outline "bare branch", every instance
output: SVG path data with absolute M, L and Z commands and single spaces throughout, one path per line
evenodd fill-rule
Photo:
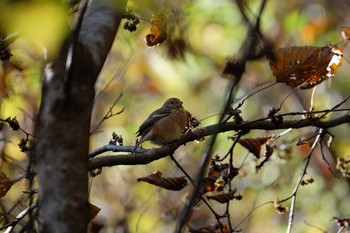
M 91 132 L 90 135 L 92 135 L 96 130 L 97 129 L 100 127 L 103 122 L 109 118 L 113 117 L 113 116 L 121 114 L 124 110 L 124 108 L 123 108 L 119 111 L 115 113 L 113 113 L 113 110 L 116 104 L 118 103 L 122 96 L 122 92 L 116 99 L 113 104 L 105 115 L 100 121 L 94 128 Z
M 0 230 L 7 228 L 5 232 L 4 230 L 4 233 L 8 233 L 12 232 L 14 228 L 19 222 L 19 221 L 23 219 L 27 214 L 38 206 L 38 203 L 35 203 L 25 209 L 17 215 L 17 216 L 12 222 L 8 224 L 3 227 L 0 228 Z
M 343 124 L 350 123 L 350 114 L 347 114 L 340 117 L 326 121 L 311 119 L 292 120 L 281 122 L 283 123 L 277 125 L 271 122 L 271 120 L 267 119 L 258 120 L 250 122 L 244 122 L 240 124 L 233 122 L 229 122 L 207 126 L 207 127 L 197 129 L 186 133 L 178 140 L 160 148 L 146 150 L 141 148 L 135 152 L 139 154 L 130 154 L 112 155 L 94 158 L 90 159 L 89 168 L 90 170 L 107 166 L 124 165 L 136 165 L 147 164 L 159 159 L 163 158 L 174 153 L 177 148 L 189 142 L 201 139 L 205 137 L 229 131 L 239 131 L 262 130 L 274 130 L 294 128 L 295 129 L 309 127 L 314 127 L 322 129 L 326 129 L 338 126 Z M 90 158 L 107 151 L 122 152 L 131 152 L 134 147 L 132 146 L 126 146 L 106 145 L 88 154 Z
M 297 193 L 301 183 L 304 176 L 307 172 L 307 170 L 311 157 L 311 156 L 317 145 L 322 139 L 324 135 L 324 130 L 322 129 L 320 129 L 318 134 L 316 138 L 311 147 L 307 157 L 305 161 L 305 164 L 303 169 L 300 175 L 296 185 L 293 191 L 293 193 L 291 197 L 292 199 L 290 209 L 290 213 L 288 223 L 287 233 L 290 233 L 292 228 L 294 216 L 295 206 Z M 285 198 L 285 199 L 280 202 L 283 202 L 289 199 L 290 198 Z

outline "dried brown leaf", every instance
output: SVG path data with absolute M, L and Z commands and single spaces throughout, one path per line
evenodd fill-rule
M 208 170 L 207 177 L 204 178 L 203 184 L 201 192 L 202 194 L 213 191 L 222 191 L 225 187 L 228 181 L 233 179 L 234 177 L 238 175 L 239 169 L 229 165 L 228 163 L 224 163 L 218 162 L 218 160 L 216 157 L 211 160 L 211 162 L 210 166 Z
M 10 189 L 12 187 L 13 183 L 14 182 L 11 182 L 9 178 L 2 172 L 0 172 L 0 198 L 4 197 Z
M 348 228 L 350 227 L 350 217 L 341 218 L 337 217 L 333 217 L 332 220 L 335 220 L 337 223 L 339 227 Z
M 340 171 L 344 177 L 349 178 L 350 176 L 350 155 L 349 157 L 345 159 L 343 158 L 337 158 L 337 162 L 336 169 Z
M 288 211 L 288 207 L 286 206 L 282 203 L 278 201 L 275 201 L 274 205 L 275 211 L 277 214 L 282 215 L 286 214 Z
M 217 224 L 213 225 L 211 225 L 199 228 L 191 228 L 190 226 L 189 232 L 192 233 L 228 233 L 230 232 L 228 227 L 225 225 L 221 225 L 221 229 L 220 226 Z
M 273 153 L 274 152 L 274 148 L 271 146 L 267 144 L 265 144 L 264 147 L 264 158 L 256 167 L 257 169 L 261 169 L 261 168 L 269 159 Z
M 98 207 L 90 203 L 89 204 L 89 212 L 90 210 L 89 215 L 89 221 L 90 221 L 95 218 L 101 209 Z
M 225 203 L 230 202 L 228 201 L 238 198 L 236 197 L 240 197 L 240 195 L 235 196 L 236 191 L 236 187 L 235 189 L 227 193 L 221 193 L 216 195 L 208 196 L 207 195 L 208 200 L 214 200 L 220 203 Z
M 232 166 L 233 165 L 229 166 L 229 164 L 228 163 L 224 163 L 218 162 L 215 158 L 211 160 L 210 168 L 209 166 L 207 177 L 216 178 L 222 177 L 227 178 L 228 176 L 231 181 L 238 173 L 239 169 Z M 231 172 L 230 173 L 230 174 L 227 173 Z M 230 169 L 228 168 L 230 167 Z
M 350 27 L 344 27 L 342 32 L 341 33 L 342 38 L 345 40 L 350 40 Z
M 303 186 L 311 184 L 314 182 L 314 179 L 309 175 L 310 176 L 305 178 L 305 176 L 301 182 L 302 187 Z M 306 175 L 308 175 L 307 173 Z
M 183 189 L 187 184 L 187 181 L 185 177 L 184 176 L 180 177 L 168 177 L 164 178 L 162 177 L 162 173 L 159 171 L 157 171 L 145 177 L 138 178 L 137 181 L 139 182 L 141 181 L 149 183 L 165 189 L 176 191 Z
M 167 36 L 167 23 L 166 18 L 164 14 L 156 14 L 152 16 L 151 21 L 152 26 L 151 26 L 150 30 L 150 34 L 146 35 L 146 42 L 147 46 L 151 46 L 158 45 L 162 44 L 165 40 Z
M 245 148 L 257 158 L 260 158 L 261 156 L 261 147 L 265 144 L 270 140 L 270 137 L 263 137 L 261 138 L 251 138 L 241 139 L 237 142 L 240 144 Z

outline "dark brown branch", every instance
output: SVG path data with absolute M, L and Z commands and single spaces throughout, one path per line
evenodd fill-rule
M 67 57 L 73 51 L 69 51 L 71 40 L 67 37 L 58 56 L 52 65 L 47 67 L 43 80 L 42 100 L 38 120 L 38 137 L 36 151 L 37 169 L 39 188 L 39 211 L 40 227 L 39 232 L 52 233 L 87 232 L 88 214 L 88 160 L 85 156 L 88 152 L 92 109 L 95 95 L 95 83 L 104 64 L 106 58 L 111 48 L 125 10 L 126 0 L 119 1 L 111 0 L 94 0 L 89 2 L 86 12 L 82 15 L 79 30 L 74 32 L 77 37 L 73 52 L 71 64 L 69 71 L 66 69 Z
M 233 122 L 228 122 L 209 126 L 191 131 L 185 134 L 177 141 L 157 149 L 152 149 L 146 150 L 140 149 L 140 152 L 145 151 L 141 154 L 125 154 L 104 156 L 90 159 L 89 166 L 89 170 L 108 166 L 125 165 L 136 165 L 147 164 L 172 154 L 179 147 L 189 142 L 201 139 L 206 136 L 214 135 L 220 133 L 231 131 L 267 130 L 272 130 L 287 129 L 291 128 L 295 129 L 309 127 L 313 127 L 326 129 L 338 126 L 343 124 L 350 123 L 350 115 L 347 114 L 340 117 L 326 121 L 312 119 L 292 120 L 285 121 L 278 125 L 274 124 L 269 120 L 265 120 L 250 122 L 245 122 L 241 124 Z M 107 151 L 122 152 L 130 152 L 133 150 L 133 146 L 119 146 L 109 145 L 100 148 L 90 154 L 91 157 L 96 156 L 98 152 L 102 153 Z

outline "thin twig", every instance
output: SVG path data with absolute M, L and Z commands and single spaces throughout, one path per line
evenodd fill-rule
M 34 203 L 30 206 L 25 209 L 17 215 L 15 219 L 10 223 L 5 225 L 6 226 L 1 227 L 0 230 L 6 229 L 7 230 L 3 232 L 6 233 L 11 233 L 16 225 L 24 218 L 27 214 L 38 206 L 38 202 Z
M 348 100 L 349 100 L 350 96 L 348 96 L 344 99 L 338 104 L 333 107 L 327 112 L 326 112 L 320 117 L 323 117 L 327 115 L 328 113 L 333 111 L 339 107 L 343 104 Z
M 200 193 L 197 193 L 198 197 L 201 199 L 214 215 L 221 229 L 222 227 L 220 220 L 220 217 L 222 217 L 218 214 L 216 212 L 209 204 L 205 199 Z M 178 162 L 174 157 L 173 155 L 170 155 L 170 157 L 175 164 L 185 175 L 190 181 L 193 186 L 195 186 L 195 183 L 191 176 L 190 176 Z
M 328 167 L 328 169 L 333 176 L 337 178 L 340 178 L 336 175 L 335 171 L 333 171 L 330 163 L 325 156 L 324 150 L 324 146 L 322 142 L 319 142 L 320 149 L 322 157 L 322 158 L 327 165 Z
M 121 108 L 123 109 L 115 113 L 113 113 L 113 110 L 115 106 L 119 101 L 121 98 L 123 94 L 121 93 L 116 99 L 105 115 L 100 121 L 94 128 L 91 132 L 90 135 L 91 135 L 100 127 L 103 122 L 109 118 L 113 117 L 113 116 L 121 114 L 124 110 L 126 108 Z
M 237 224 L 233 230 L 236 231 L 237 231 L 237 228 L 247 219 L 258 209 L 268 204 L 274 204 L 274 202 L 272 201 L 268 201 L 270 202 L 267 202 L 253 208 L 241 221 Z
M 229 192 L 232 191 L 232 186 L 230 178 L 233 171 L 231 168 L 232 168 L 233 164 L 233 150 L 236 145 L 240 139 L 243 135 L 243 134 L 244 133 L 240 132 L 235 139 L 230 148 L 229 153 L 229 162 L 228 175 L 227 175 L 229 182 Z M 229 224 L 229 230 L 230 228 L 232 233 L 233 232 L 233 228 L 230 217 L 231 216 L 230 213 L 229 209 L 230 205 L 230 201 L 226 203 L 226 209 L 225 213 L 227 216 L 228 226 Z
M 282 201 L 279 202 L 284 202 L 289 199 L 291 198 L 292 199 L 291 202 L 289 218 L 288 222 L 287 233 L 291 233 L 291 231 L 293 223 L 295 209 L 296 199 L 297 193 L 300 186 L 303 178 L 307 171 L 308 166 L 311 159 L 311 156 L 317 145 L 322 139 L 324 135 L 324 130 L 322 129 L 320 129 L 318 134 L 310 149 L 310 150 L 306 158 L 304 167 L 301 173 L 291 196 L 282 200 Z
M 241 101 L 237 106 L 235 109 L 237 110 L 238 109 L 242 106 L 247 99 L 260 92 L 273 86 L 276 84 L 277 84 L 277 82 L 273 82 L 275 83 L 269 84 L 268 85 L 261 88 L 249 94 L 242 100 Z

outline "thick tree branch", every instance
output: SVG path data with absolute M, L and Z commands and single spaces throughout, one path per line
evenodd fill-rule
M 287 129 L 291 128 L 295 129 L 309 127 L 314 127 L 324 129 L 335 127 L 343 124 L 350 123 L 350 114 L 346 114 L 340 117 L 325 121 L 314 119 L 291 120 L 285 121 L 280 124 L 274 124 L 268 119 L 262 119 L 250 122 L 244 122 L 240 124 L 233 122 L 228 122 L 209 126 L 191 131 L 186 133 L 177 141 L 157 149 L 152 149 L 146 150 L 141 148 L 136 152 L 140 152 L 137 154 L 127 154 L 103 156 L 90 159 L 89 166 L 89 170 L 108 166 L 125 165 L 137 165 L 146 164 L 165 157 L 174 153 L 177 148 L 189 142 L 202 139 L 204 137 L 214 135 L 225 132 L 232 131 L 271 130 Z M 107 145 L 96 150 L 90 153 L 88 156 L 93 157 L 104 152 L 110 151 L 119 152 L 131 152 L 134 147 L 132 146 L 123 146 Z
M 68 37 L 62 48 L 59 56 L 49 70 L 47 67 L 44 77 L 43 93 L 38 122 L 38 137 L 36 151 L 39 188 L 39 208 L 40 232 L 60 233 L 81 232 L 87 232 L 88 214 L 88 160 L 84 154 L 88 153 L 91 115 L 95 92 L 94 88 L 95 82 L 100 72 L 114 40 L 115 35 L 121 21 L 126 4 L 126 0 L 120 1 L 106 0 L 90 1 L 81 23 L 77 23 L 81 28 L 73 34 L 77 36 L 73 51 L 71 47 L 72 38 Z M 71 61 L 67 62 L 67 57 L 72 59 Z

